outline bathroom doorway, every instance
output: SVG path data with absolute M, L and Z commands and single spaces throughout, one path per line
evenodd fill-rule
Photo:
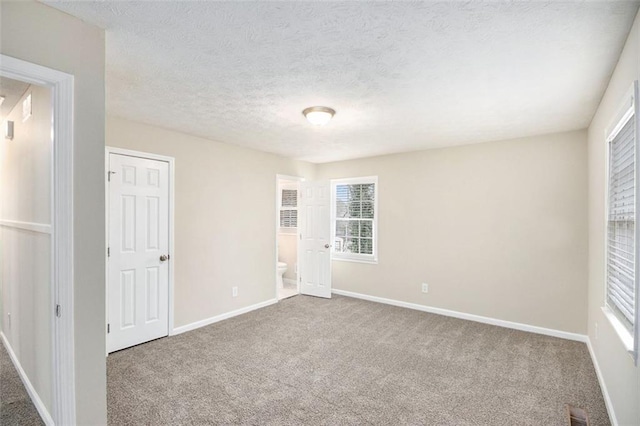
M 277 175 L 276 180 L 276 267 L 276 297 L 280 300 L 300 294 L 299 265 L 299 242 L 300 238 L 299 225 L 299 214 L 300 184 L 304 179 L 300 177 Z
M 0 340 L 35 409 L 45 424 L 75 424 L 74 338 L 73 265 L 74 254 L 73 177 L 73 118 L 74 80 L 72 75 L 0 54 L 0 121 L 3 132 L 0 158 L 0 245 L 3 249 L 0 256 Z

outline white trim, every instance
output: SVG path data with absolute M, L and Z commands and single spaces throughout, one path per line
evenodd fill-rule
M 588 337 L 586 343 L 593 363 L 603 396 L 608 415 L 612 426 L 618 426 L 618 422 L 613 408 L 613 404 L 601 370 L 590 339 Z
M 173 329 L 172 335 L 175 335 L 194 330 L 211 324 L 237 316 L 262 308 L 278 303 L 278 298 L 272 299 L 242 308 L 229 312 L 212 317 L 182 326 Z
M 109 350 L 108 337 L 107 333 L 109 325 L 109 282 L 108 278 L 109 274 L 109 265 L 108 261 L 109 255 L 108 251 L 109 243 L 109 194 L 108 179 L 105 178 L 105 189 L 104 193 L 105 201 L 105 225 L 104 229 L 105 233 L 105 246 L 104 250 L 105 262 L 105 283 L 104 287 L 105 305 L 104 319 L 105 329 L 105 357 L 109 356 Z M 109 155 L 108 146 L 105 149 L 104 164 L 105 176 L 109 169 Z
M 106 146 L 105 149 L 107 154 L 116 154 L 128 156 L 154 160 L 163 161 L 171 163 L 176 162 L 174 157 L 157 154 L 153 153 L 137 151 L 115 147 L 110 146 Z
M 108 337 L 106 333 L 109 326 L 109 282 L 108 278 L 109 274 L 108 254 L 109 240 L 109 194 L 108 179 L 105 179 L 105 189 L 104 193 L 105 199 L 105 251 L 104 255 L 105 257 L 105 284 L 104 288 L 105 294 L 105 313 L 104 311 L 105 319 L 105 357 L 107 357 L 109 353 Z M 110 161 L 109 160 L 109 151 L 107 146 L 105 152 L 104 163 L 105 173 L 108 173 Z
M 174 297 L 175 259 L 176 259 L 175 248 L 175 158 L 168 156 L 119 148 L 115 147 L 105 146 L 105 177 L 109 169 L 109 158 L 110 154 L 115 154 L 167 162 L 169 167 L 169 251 L 170 259 L 168 263 L 169 270 L 168 285 L 168 337 L 174 334 Z M 105 238 L 106 246 L 109 247 L 109 184 L 108 179 L 105 179 Z M 107 251 L 105 247 L 105 259 L 106 263 L 105 274 L 105 284 L 106 322 L 107 324 L 109 311 L 108 303 L 109 299 L 108 294 L 109 285 L 108 272 L 109 269 Z M 105 329 L 105 346 L 108 355 L 108 337 Z
M 3 332 L 0 331 L 0 337 L 18 374 L 26 389 L 28 394 L 44 423 L 48 426 L 53 426 L 54 422 L 51 416 L 29 379 L 7 339 Z
M 169 251 L 171 258 L 169 262 L 169 335 L 172 335 L 172 331 L 174 328 L 174 306 L 175 263 L 177 258 L 175 248 L 175 159 L 170 157 L 166 157 L 169 162 L 169 195 L 170 199 L 169 212 Z
M 74 220 L 73 201 L 74 179 L 73 171 L 74 123 L 74 76 L 69 74 L 0 54 L 0 75 L 9 78 L 47 87 L 51 89 L 52 99 L 52 132 L 53 140 L 51 180 L 51 260 L 52 306 L 61 305 L 60 316 L 56 317 L 53 309 L 52 352 L 52 394 L 53 400 L 52 415 L 58 425 L 76 424 L 74 317 L 74 248 L 73 243 L 74 231 L 73 226 Z
M 611 142 L 620 132 L 633 117 L 635 113 L 635 109 L 633 105 L 633 100 L 631 105 L 627 111 L 623 113 L 615 126 L 610 131 L 606 139 L 607 142 Z
M 377 259 L 354 258 L 342 257 L 336 257 L 334 252 L 332 255 L 332 261 L 349 262 L 355 263 L 372 264 L 377 264 L 379 263 Z
M 622 129 L 635 112 L 636 91 L 637 81 L 634 81 L 630 88 L 626 91 L 623 97 L 623 100 L 618 107 L 610 123 L 605 130 L 605 142 L 607 143 L 611 141 Z
M 503 327 L 523 331 L 539 334 L 562 338 L 575 341 L 586 342 L 588 338 L 586 335 L 535 326 L 471 314 L 439 308 L 422 305 L 358 293 L 343 290 L 333 289 L 332 293 L 340 295 L 370 301 L 426 312 L 451 317 L 472 321 Z
M 31 222 L 26 222 L 10 220 L 6 220 L 0 219 L 0 226 L 11 228 L 19 229 L 33 232 L 45 234 L 52 234 L 52 228 L 50 224 L 39 223 Z
M 333 179 L 330 181 L 331 187 L 331 200 L 330 207 L 331 211 L 330 215 L 331 219 L 331 249 L 331 260 L 345 261 L 359 263 L 378 264 L 378 226 L 379 220 L 378 197 L 379 191 L 378 180 L 378 176 L 368 176 L 364 177 Z M 373 231 L 373 253 L 370 255 L 366 254 L 340 253 L 336 252 L 334 247 L 336 227 L 336 186 L 342 184 L 369 184 L 374 183 L 374 206 Z
M 274 242 L 275 246 L 274 279 L 274 288 L 276 300 L 281 300 L 278 285 L 278 277 L 277 264 L 279 261 L 279 254 L 278 243 L 281 232 L 279 216 L 280 207 L 280 199 L 281 195 L 280 190 L 280 180 L 297 181 L 297 188 L 300 193 L 300 183 L 306 180 L 302 177 L 278 174 L 276 174 L 275 189 L 276 194 L 275 201 L 275 235 Z M 297 246 L 297 250 L 296 261 L 294 265 L 289 265 L 295 267 L 299 262 L 301 257 L 300 252 L 300 236 L 301 228 L 299 225 L 300 216 L 298 216 L 298 225 L 295 234 L 283 234 L 286 235 L 295 235 Z M 298 295 L 300 292 L 300 279 L 299 266 L 296 272 L 296 284 Z M 301 197 L 299 192 L 298 197 L 298 210 Z

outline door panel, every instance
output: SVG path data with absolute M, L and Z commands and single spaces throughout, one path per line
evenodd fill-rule
M 147 302 L 146 317 L 146 323 L 159 320 L 160 301 L 159 292 L 159 267 L 148 267 L 146 270 L 146 298 Z
M 330 249 L 331 240 L 330 229 L 330 181 L 321 181 L 317 182 L 301 182 L 301 196 L 302 214 L 301 253 L 303 253 L 300 272 L 302 281 L 301 292 L 303 294 L 327 298 L 331 298 L 331 272 Z
M 159 206 L 160 202 L 159 197 L 147 197 L 147 231 L 146 246 L 147 250 L 160 250 L 159 244 L 160 224 Z
M 111 352 L 168 335 L 168 301 L 169 261 L 160 261 L 160 255 L 169 255 L 169 170 L 167 162 L 115 154 L 109 154 L 109 168 L 112 173 L 109 185 L 109 239 L 110 255 L 108 261 L 108 320 L 109 324 L 108 351 Z
M 128 270 L 126 271 L 121 271 L 121 277 L 120 281 L 121 291 L 121 296 L 120 300 L 121 302 L 120 310 L 121 318 L 121 329 L 132 328 L 135 324 L 135 270 Z

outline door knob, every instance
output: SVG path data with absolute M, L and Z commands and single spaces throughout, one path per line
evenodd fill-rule
M 331 245 L 330 244 L 326 244 L 323 246 L 327 249 L 331 247 Z
M 164 261 L 168 260 L 168 256 L 166 255 L 161 255 L 160 257 L 160 261 L 164 262 Z

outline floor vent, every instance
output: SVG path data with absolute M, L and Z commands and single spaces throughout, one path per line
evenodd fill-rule
M 565 404 L 565 409 L 567 424 L 569 426 L 589 426 L 589 420 L 587 411 L 581 408 L 573 406 L 569 404 Z

